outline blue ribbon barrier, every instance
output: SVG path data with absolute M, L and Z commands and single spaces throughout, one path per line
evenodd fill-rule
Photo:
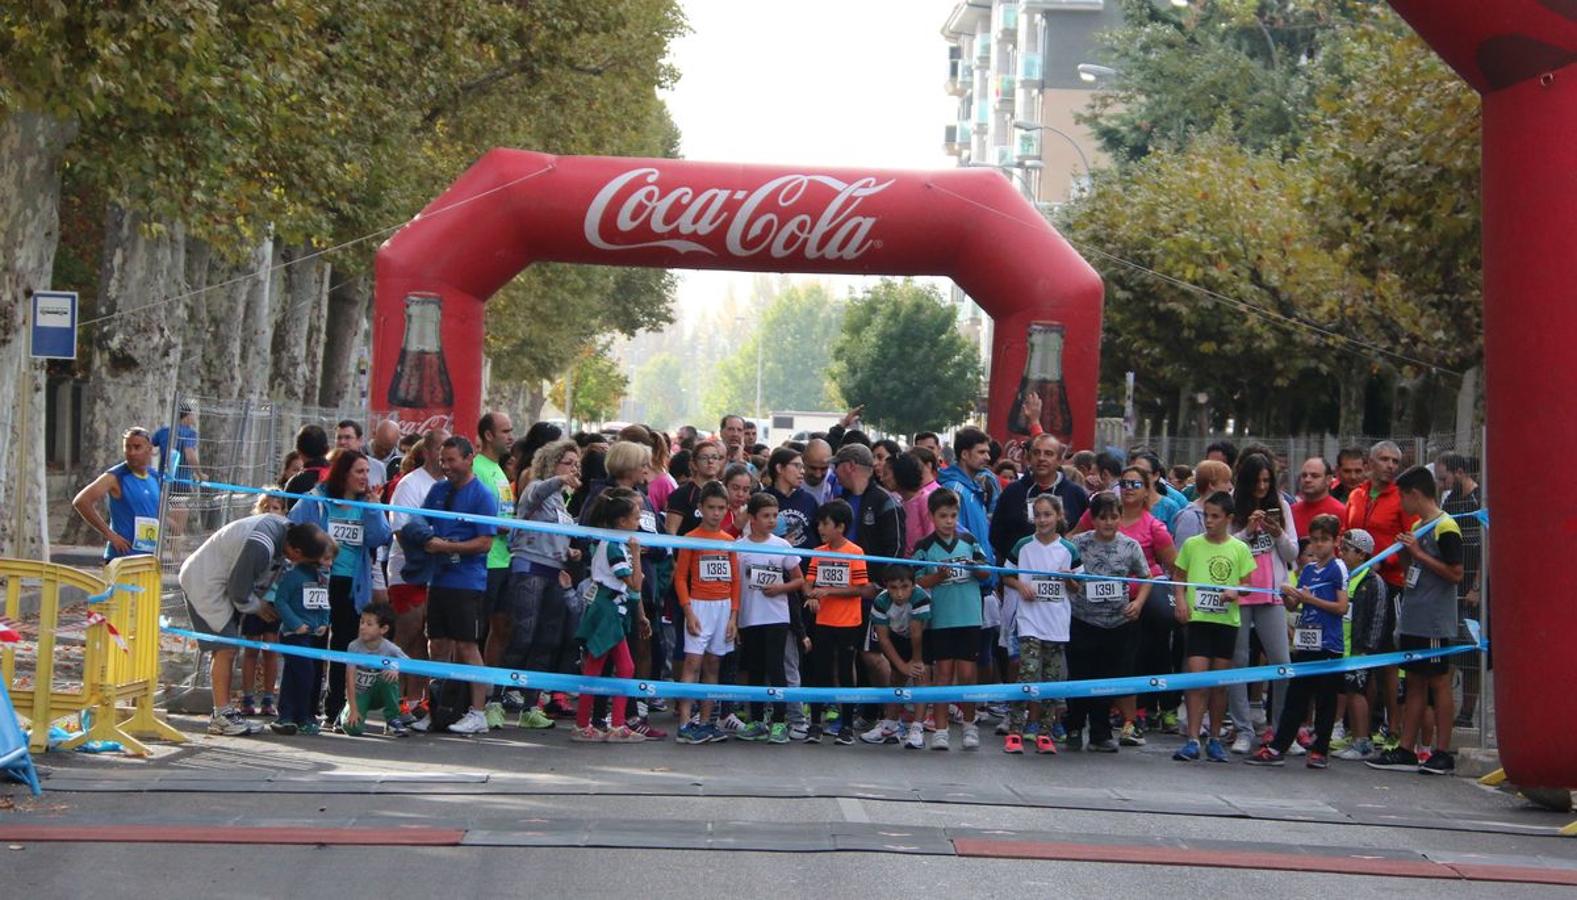
M 282 653 L 378 670 L 395 670 L 402 674 L 538 690 L 610 696 L 655 697 L 746 702 L 881 703 L 991 702 L 1100 697 L 1218 687 L 1225 685 L 1345 672 L 1395 665 L 1487 649 L 1476 621 L 1468 620 L 1471 642 L 1436 649 L 1201 672 L 1057 682 L 886 688 L 777 688 L 593 677 L 419 660 L 408 660 L 211 635 L 165 626 L 164 632 L 193 640 Z
M 682 549 L 740 552 L 736 543 L 647 532 L 628 532 L 577 525 L 566 525 L 363 501 L 331 499 L 320 496 L 217 482 L 170 479 L 174 482 L 216 490 L 331 503 L 361 509 L 492 525 L 497 528 L 531 531 L 568 537 L 605 540 L 623 543 L 634 537 L 643 545 L 675 550 Z M 1093 581 L 1116 581 L 1128 583 L 1231 590 L 1241 593 L 1262 593 L 1280 597 L 1280 588 L 1259 588 L 1240 585 L 1220 585 L 1155 578 L 1151 579 L 1019 568 L 960 562 L 947 564 L 950 568 L 1017 576 L 1023 575 Z M 936 567 L 936 562 L 897 557 L 851 554 L 786 547 L 774 549 L 774 553 L 809 558 L 862 560 L 867 563 L 894 564 L 920 568 Z M 1368 569 L 1401 549 L 1401 544 L 1396 544 L 1352 570 L 1352 576 Z M 1413 534 L 1421 536 L 1436 526 L 1438 519 L 1417 528 Z M 1487 525 L 1487 516 L 1479 512 L 1457 514 L 1454 518 L 1474 516 Z

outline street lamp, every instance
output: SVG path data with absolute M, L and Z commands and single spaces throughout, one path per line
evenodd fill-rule
M 1016 129 L 1023 130 L 1039 130 L 1052 132 L 1067 141 L 1077 154 L 1084 169 L 1086 185 L 1090 183 L 1092 177 L 1089 162 L 1083 150 L 1074 138 L 1066 133 L 1054 127 L 1040 123 L 1024 120 L 1016 120 L 1013 124 Z
M 1109 78 L 1114 76 L 1118 73 L 1114 68 L 1096 64 L 1082 63 L 1077 65 L 1077 71 L 1081 80 L 1087 83 L 1094 83 L 1103 78 Z

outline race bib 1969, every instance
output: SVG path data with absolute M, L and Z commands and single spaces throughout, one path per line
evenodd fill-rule
M 1226 611 L 1226 601 L 1220 589 L 1198 588 L 1195 595 L 1195 606 L 1198 611 L 1208 613 L 1221 613 Z
M 303 608 L 311 610 L 329 610 L 330 606 L 327 587 L 312 587 L 303 587 Z
M 703 582 L 731 582 L 732 576 L 731 559 L 726 555 L 713 555 L 711 556 L 702 556 L 699 562 L 700 577 Z
M 1089 602 L 1098 603 L 1113 602 L 1124 598 L 1125 592 L 1123 584 L 1117 581 L 1089 581 L 1085 583 L 1086 598 Z
M 818 563 L 816 582 L 817 586 L 838 588 L 850 586 L 850 567 L 848 562 L 837 561 Z
M 1299 627 L 1294 630 L 1294 649 L 1305 651 L 1317 651 L 1321 649 L 1322 643 L 1322 636 L 1320 628 L 1310 627 Z
M 336 543 L 342 544 L 361 545 L 364 525 L 360 522 L 337 520 L 330 520 L 329 525 L 329 535 Z
M 1064 582 L 1060 579 L 1048 578 L 1036 578 L 1034 582 L 1034 595 L 1037 600 L 1053 602 L 1066 602 L 1066 590 Z

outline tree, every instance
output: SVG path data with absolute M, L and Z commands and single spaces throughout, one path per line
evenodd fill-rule
M 834 299 L 823 284 L 792 285 L 774 295 L 755 319 L 753 333 L 710 374 L 704 408 L 710 418 L 728 413 L 755 410 L 758 348 L 760 353 L 762 416 L 774 410 L 818 410 L 837 406 L 836 390 L 827 378 L 831 349 L 841 332 L 843 305 Z
M 628 380 L 620 370 L 618 361 L 609 354 L 606 344 L 598 344 L 587 348 L 577 357 L 567 377 L 573 377 L 573 409 L 565 409 L 567 388 L 566 379 L 562 378 L 553 385 L 550 398 L 554 404 L 565 411 L 570 418 L 585 422 L 604 422 L 616 413 L 628 387 Z
M 683 388 L 685 371 L 682 361 L 672 352 L 662 352 L 651 357 L 636 370 L 631 393 L 640 409 L 640 421 L 665 429 L 678 426 L 689 413 Z
M 981 368 L 977 349 L 957 331 L 955 311 L 932 285 L 903 280 L 885 279 L 850 301 L 844 316 L 841 335 L 833 346 L 831 376 L 843 398 L 852 403 L 865 404 L 865 418 L 883 430 L 906 434 L 924 430 L 939 430 L 966 420 L 973 413 L 981 384 Z

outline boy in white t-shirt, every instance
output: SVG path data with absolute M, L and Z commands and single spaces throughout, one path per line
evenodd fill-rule
M 794 608 L 790 594 L 803 588 L 804 580 L 797 556 L 784 552 L 793 548 L 787 540 L 774 534 L 779 510 L 779 500 L 768 492 L 756 492 L 747 503 L 749 526 L 737 543 L 736 557 L 741 571 L 738 625 L 740 666 L 747 672 L 750 685 L 786 688 L 785 656 Z M 751 702 L 752 722 L 735 737 L 746 740 L 766 739 L 771 744 L 789 743 L 786 704 L 782 701 L 771 703 L 771 725 L 764 724 L 765 703 Z
M 1037 496 L 1033 502 L 1035 533 L 1020 540 L 1008 554 L 1006 565 L 1023 570 L 1004 579 L 1005 586 L 1017 592 L 1019 601 L 1015 621 L 1019 653 L 1019 684 L 1067 680 L 1066 652 L 1071 618 L 1069 592 L 1080 587 L 1070 580 L 1043 573 L 1070 573 L 1078 564 L 1078 551 L 1059 535 L 1062 515 L 1060 498 L 1048 493 Z M 1013 703 L 1009 730 L 1004 743 L 1004 753 L 1022 754 L 1024 735 L 1032 736 L 1038 754 L 1057 753 L 1051 730 L 1057 704 L 1050 702 Z M 1025 726 L 1026 704 L 1029 722 Z

